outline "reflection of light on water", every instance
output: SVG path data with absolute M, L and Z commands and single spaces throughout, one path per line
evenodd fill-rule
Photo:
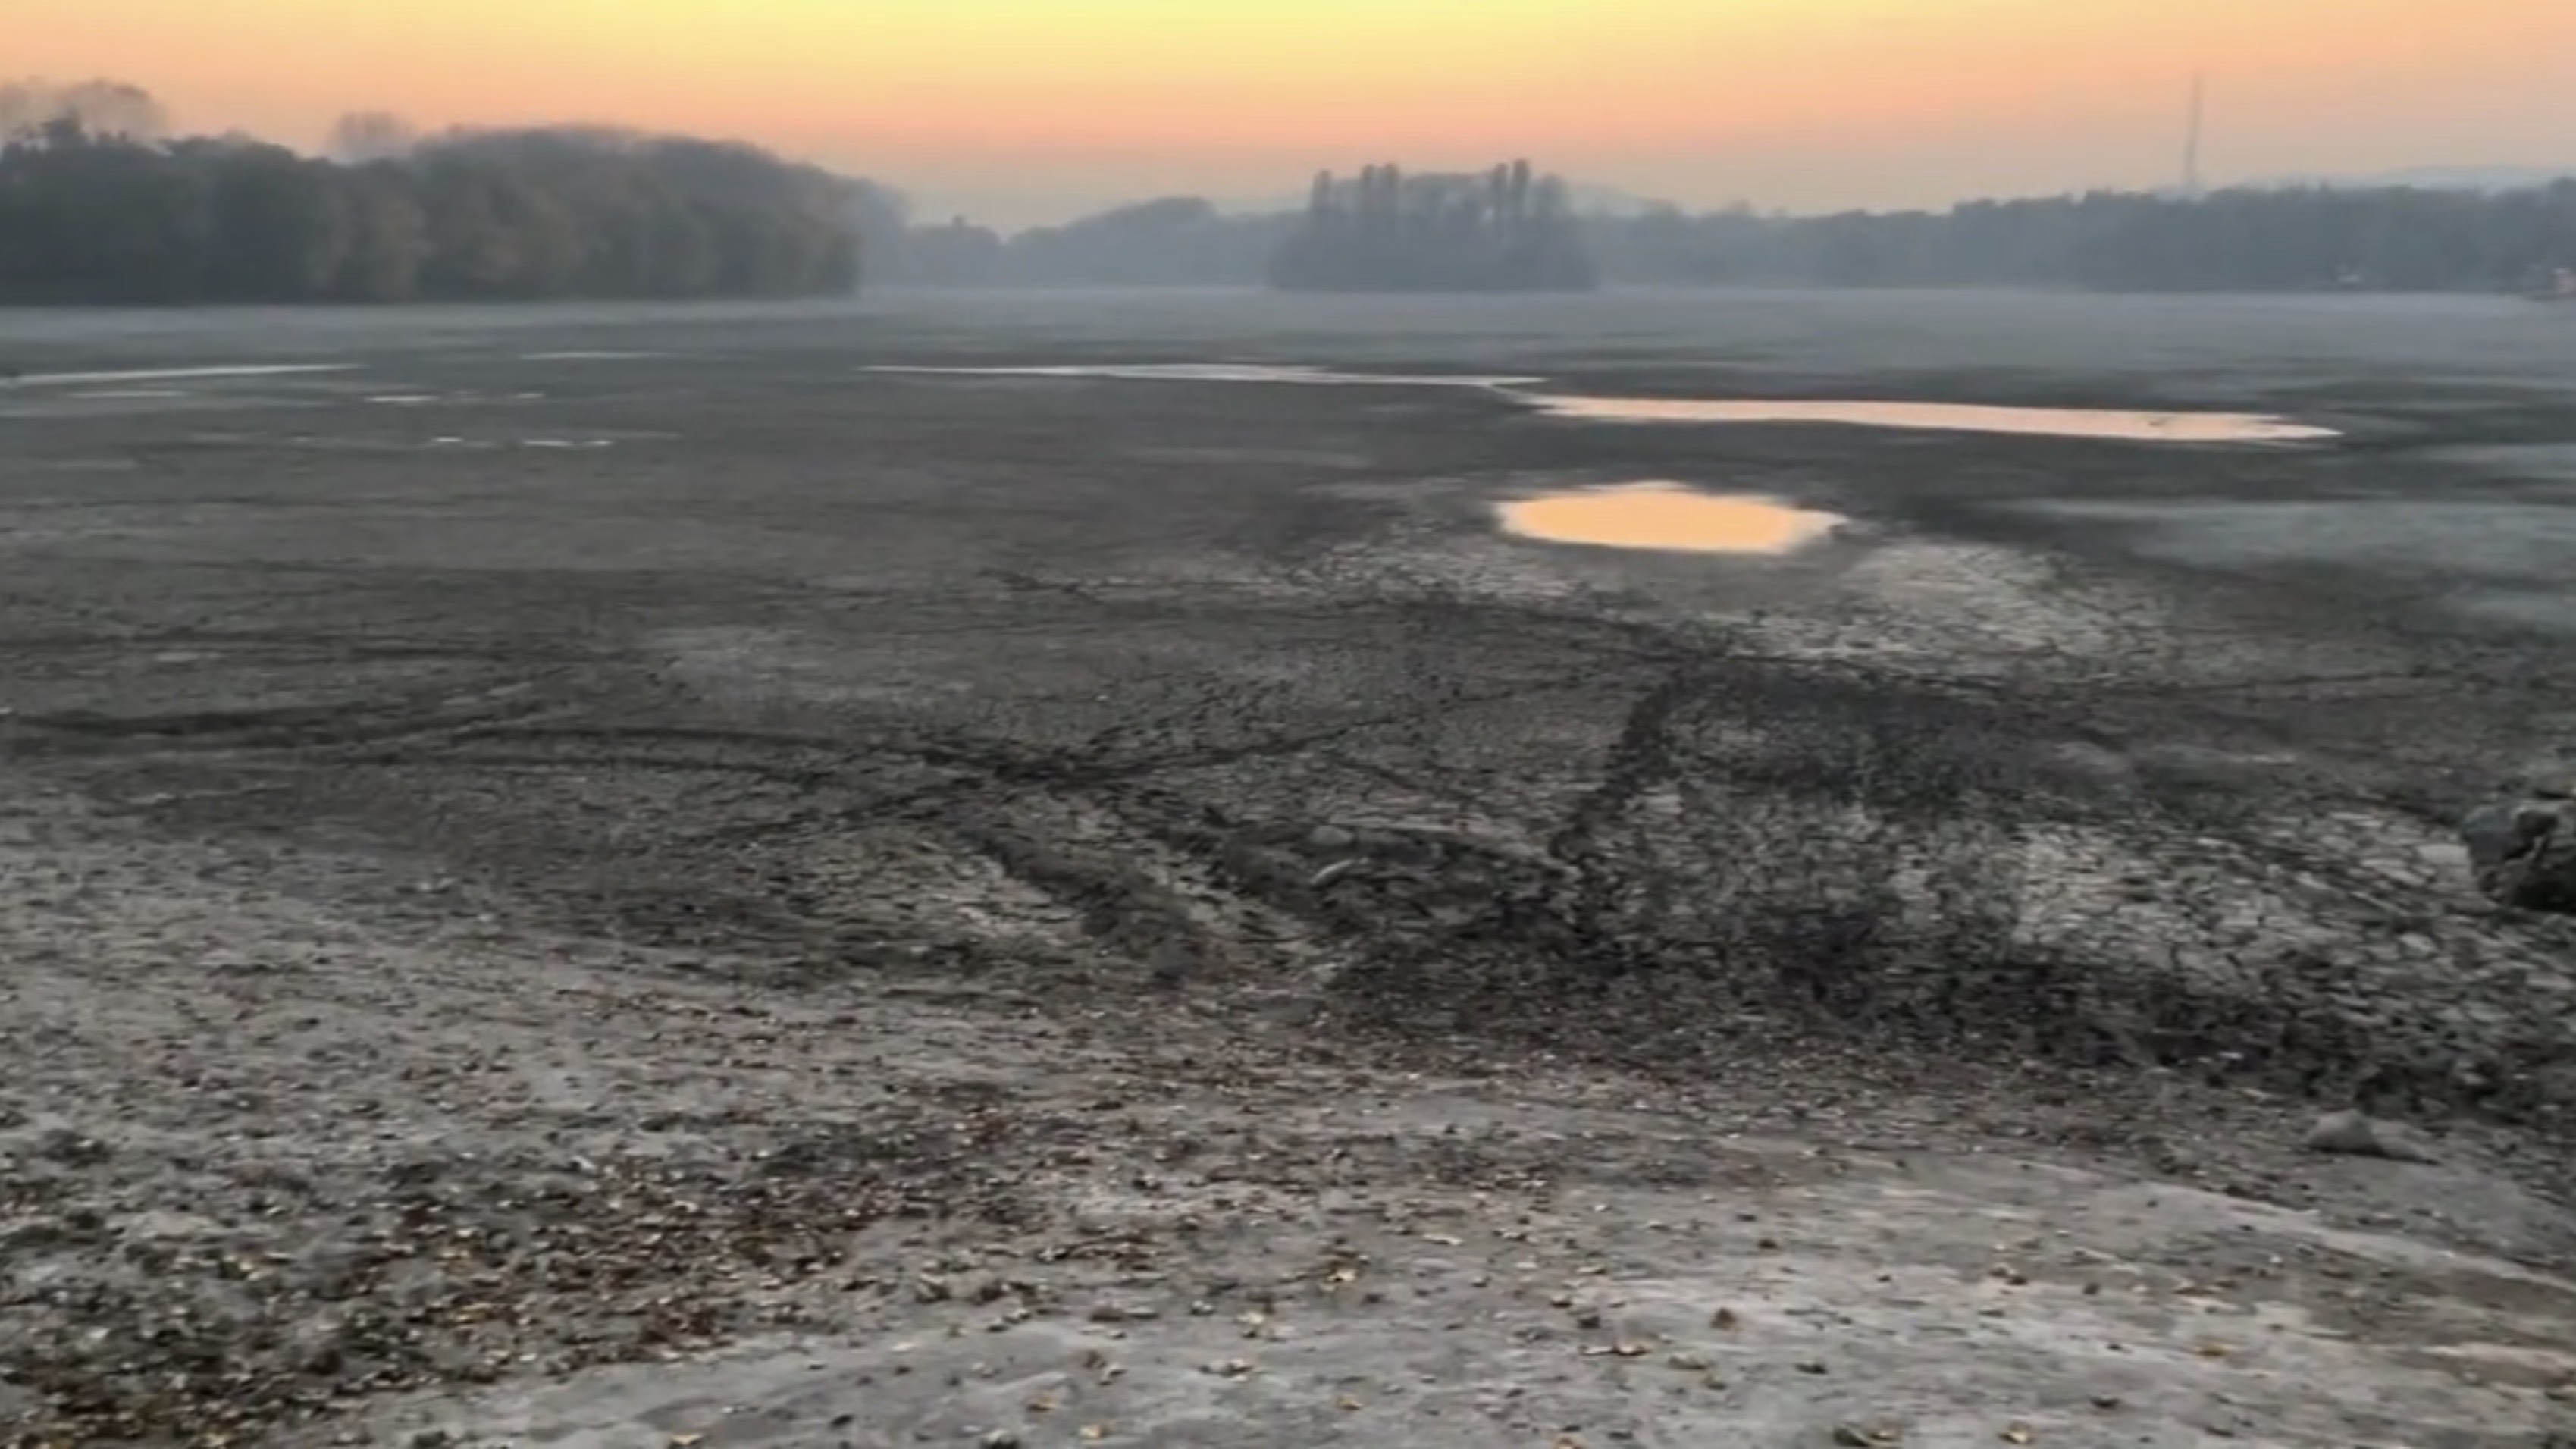
M 1498 512 L 1506 532 L 1544 541 L 1648 550 L 1699 552 L 1779 553 L 1818 539 L 1845 521 L 1837 515 L 1805 510 L 1771 499 L 1752 495 L 1713 495 L 1671 483 L 1653 483 L 1562 492 L 1499 504 Z
M 2180 443 L 2241 443 L 2316 440 L 2340 436 L 2336 430 L 2265 414 L 1997 406 L 1914 402 L 1596 397 L 1526 392 L 1547 380 L 1537 377 L 1458 374 L 1365 373 L 1303 364 L 1210 363 L 1103 363 L 1023 365 L 876 365 L 859 369 L 871 373 L 974 377 L 1467 388 L 1494 392 L 1549 416 L 1603 423 L 1805 423 L 1916 430 Z
M 1299 365 L 1207 363 L 1167 364 L 1081 364 L 1009 366 L 874 366 L 861 369 L 868 372 L 924 375 L 1300 384 L 1319 385 L 1441 386 L 1491 389 L 1535 384 L 1544 380 L 1532 377 L 1356 373 Z
M 1550 416 L 1597 422 L 1656 423 L 1812 423 L 1885 428 L 2146 441 L 2205 443 L 2310 440 L 2337 436 L 2336 431 L 2261 414 L 2165 412 L 1985 406 L 1903 402 L 1721 400 L 1523 395 L 1522 400 Z
M 206 379 L 278 377 L 355 370 L 356 364 L 277 364 L 188 367 L 26 374 L 13 380 L 23 387 L 71 386 Z

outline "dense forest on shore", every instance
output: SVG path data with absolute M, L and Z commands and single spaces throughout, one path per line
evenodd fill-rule
M 2501 292 L 2523 288 L 2554 267 L 2576 267 L 2576 179 L 2496 193 L 2407 187 L 2237 189 L 2197 198 L 2110 192 L 2003 202 L 1977 202 L 1938 212 L 1849 213 L 1814 217 L 1765 216 L 1745 207 L 1695 214 L 1668 207 L 1578 219 L 1581 241 L 1605 281 L 1624 284 L 1861 287 L 2030 287 L 2133 291 L 2278 291 Z M 1297 212 L 1228 215 L 1202 199 L 1178 198 L 1115 209 L 1069 225 L 1004 236 L 964 222 L 895 231 L 878 248 L 886 280 L 925 285 L 1261 285 L 1272 262 L 1311 224 Z
M 845 293 L 857 284 L 864 192 L 859 184 L 740 145 L 581 128 L 453 132 L 421 139 L 391 118 L 360 116 L 343 123 L 328 161 L 243 137 L 162 138 L 159 108 L 134 88 L 98 83 L 39 94 L 25 85 L 0 89 L 0 304 L 95 304 L 788 296 Z

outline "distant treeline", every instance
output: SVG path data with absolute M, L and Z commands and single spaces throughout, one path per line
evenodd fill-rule
M 1525 163 L 1481 174 L 1404 176 L 1394 167 L 1368 167 L 1354 180 L 1317 176 L 1305 212 L 1227 213 L 1202 197 L 1172 197 L 1122 206 L 1060 226 L 1035 228 L 1008 237 L 959 217 L 944 225 L 904 226 L 900 198 L 878 213 L 867 236 L 872 279 L 914 286 L 1259 286 L 1353 290 L 1583 288 L 1596 279 L 1563 183 L 1533 176 Z
M 897 225 L 868 235 L 871 279 L 907 285 L 953 287 L 1026 286 L 1259 286 L 1270 258 L 1297 227 L 1294 213 L 1229 215 L 1201 197 L 1159 199 L 1122 206 L 1060 226 L 1033 228 L 1008 237 L 960 217 L 941 225 Z
M 1942 212 L 1854 213 L 1812 217 L 1760 215 L 1747 208 L 1694 214 L 1663 207 L 1626 216 L 1584 216 L 1574 225 L 1604 280 L 1625 284 L 1865 287 L 2019 286 L 2127 291 L 2503 291 L 2522 288 L 2553 267 L 2576 267 L 2576 180 L 2544 188 L 2492 193 L 2417 188 L 2229 190 L 2197 199 L 2126 192 L 1964 205 Z M 970 224 L 891 230 L 874 252 L 886 280 L 935 285 L 1262 285 L 1273 261 L 1319 229 L 1296 211 L 1228 216 L 1204 200 L 1183 197 L 1116 209 L 1069 225 L 1005 237 Z
M 1304 220 L 1271 257 L 1266 276 L 1276 288 L 1306 291 L 1585 291 L 1597 285 L 1597 274 L 1559 178 L 1534 176 L 1526 160 L 1483 174 L 1404 175 L 1394 164 L 1367 167 L 1351 182 L 1323 172 L 1314 179 Z
M 310 159 L 278 146 L 236 137 L 165 140 L 149 133 L 157 109 L 131 88 L 91 86 L 50 107 L 30 103 L 24 86 L 0 90 L 0 304 L 90 304 L 784 296 L 849 292 L 858 280 L 862 187 L 745 146 L 585 129 L 458 132 L 419 141 L 385 118 L 357 118 L 341 127 L 341 160 Z
M 2521 288 L 2555 268 L 2576 266 L 2576 181 L 2562 180 L 2546 188 L 2493 193 L 2409 188 L 2230 189 L 2197 199 L 2128 193 L 1966 204 L 1945 212 L 1855 213 L 1807 218 L 1761 217 L 1746 211 L 1693 216 L 1669 210 L 1590 227 L 1596 251 L 1614 276 L 1636 282 L 1892 287 L 2028 286 L 2130 291 L 2503 291 Z

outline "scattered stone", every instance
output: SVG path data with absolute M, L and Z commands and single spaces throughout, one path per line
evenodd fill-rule
M 2346 1109 L 2324 1115 L 2307 1133 L 2303 1143 L 2308 1151 L 2323 1154 L 2374 1157 L 2403 1162 L 2430 1162 L 2430 1155 L 2406 1140 L 2394 1130 L 2357 1109 Z
M 2537 798 L 2552 800 L 2576 799 L 2576 747 L 2563 746 L 2547 756 L 2530 762 L 2510 783 L 2510 787 Z
M 1721 1306 L 1713 1312 L 1709 1321 L 1712 1328 L 1724 1331 L 1731 1331 L 1739 1325 L 1740 1320 L 1731 1308 Z
M 35 1145 L 35 1155 L 45 1160 L 65 1166 L 90 1167 L 104 1162 L 113 1154 L 110 1146 L 103 1141 L 66 1127 L 58 1127 L 46 1129 Z
M 1357 842 L 1358 836 L 1344 827 L 1327 823 L 1315 825 L 1307 834 L 1307 845 L 1320 852 L 1340 852 L 1350 850 Z

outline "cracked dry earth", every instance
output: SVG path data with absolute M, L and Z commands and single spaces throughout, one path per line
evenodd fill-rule
M 388 336 L 341 375 L 217 379 L 148 406 L 0 397 L 6 795 L 0 795 L 0 1416 L 8 1443 L 795 1445 L 2547 1445 L 2576 1428 L 2576 1215 L 2569 1211 L 2569 934 L 2469 894 L 2443 824 L 2476 772 L 2576 715 L 2516 635 L 2369 610 L 2384 584 L 2292 570 L 2185 577 L 2059 523 L 2013 522 L 2009 490 L 2075 469 L 2143 496 L 2210 467 L 2249 490 L 2356 489 L 2423 460 L 2297 448 L 2195 456 L 2044 441 L 1920 443 L 1807 430 L 1725 437 L 1728 470 L 1862 521 L 1798 558 L 1725 564 L 1515 544 L 1486 527 L 1490 500 L 1546 483 L 1706 465 L 1711 440 L 1532 419 L 1475 392 L 862 378 L 925 339 L 830 323 L 611 327 L 546 344 Z M 2356 1102 L 2403 1124 L 2424 1162 L 2303 1153 L 2319 1111 Z

